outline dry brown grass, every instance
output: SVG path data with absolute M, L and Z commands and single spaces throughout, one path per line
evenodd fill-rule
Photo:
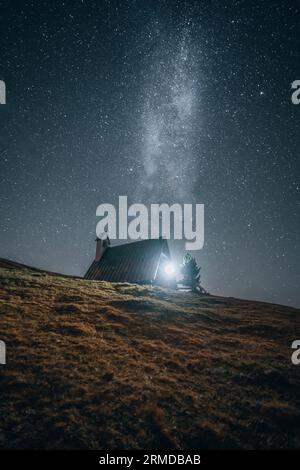
M 291 448 L 300 446 L 300 368 L 291 364 L 291 342 L 300 337 L 300 321 L 299 310 L 281 306 L 228 298 L 206 297 L 149 287 L 80 280 L 7 266 L 0 269 L 0 338 L 7 343 L 7 366 L 0 366 L 0 448 L 149 448 Z

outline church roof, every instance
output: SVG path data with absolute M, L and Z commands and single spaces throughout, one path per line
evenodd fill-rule
M 99 261 L 93 261 L 85 276 L 86 279 L 97 280 L 102 280 L 112 282 L 120 282 L 147 283 L 155 280 L 160 260 L 162 255 L 170 259 L 170 255 L 167 240 L 160 238 L 156 239 L 143 240 L 116 246 L 108 246 Z

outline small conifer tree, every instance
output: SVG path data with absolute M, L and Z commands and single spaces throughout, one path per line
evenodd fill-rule
M 181 269 L 181 273 L 183 276 L 183 284 L 190 287 L 193 290 L 199 290 L 200 282 L 200 276 L 201 278 L 200 272 L 201 268 L 198 265 L 194 257 L 191 256 L 190 253 L 186 253 L 184 256 L 182 265 Z

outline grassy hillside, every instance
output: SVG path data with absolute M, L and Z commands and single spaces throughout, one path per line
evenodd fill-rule
M 300 447 L 300 366 L 293 366 L 290 361 L 292 340 L 300 338 L 300 310 L 281 306 L 230 298 L 206 297 L 149 287 L 80 280 L 2 264 L 0 271 L 0 338 L 7 343 L 7 366 L 0 366 L 0 448 L 247 448 Z

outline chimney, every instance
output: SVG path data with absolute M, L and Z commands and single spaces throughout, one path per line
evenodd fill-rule
M 104 237 L 102 238 L 97 237 L 95 241 L 96 241 L 96 250 L 95 261 L 100 261 L 106 249 L 110 244 L 110 241 L 108 236 L 106 235 L 104 239 Z

